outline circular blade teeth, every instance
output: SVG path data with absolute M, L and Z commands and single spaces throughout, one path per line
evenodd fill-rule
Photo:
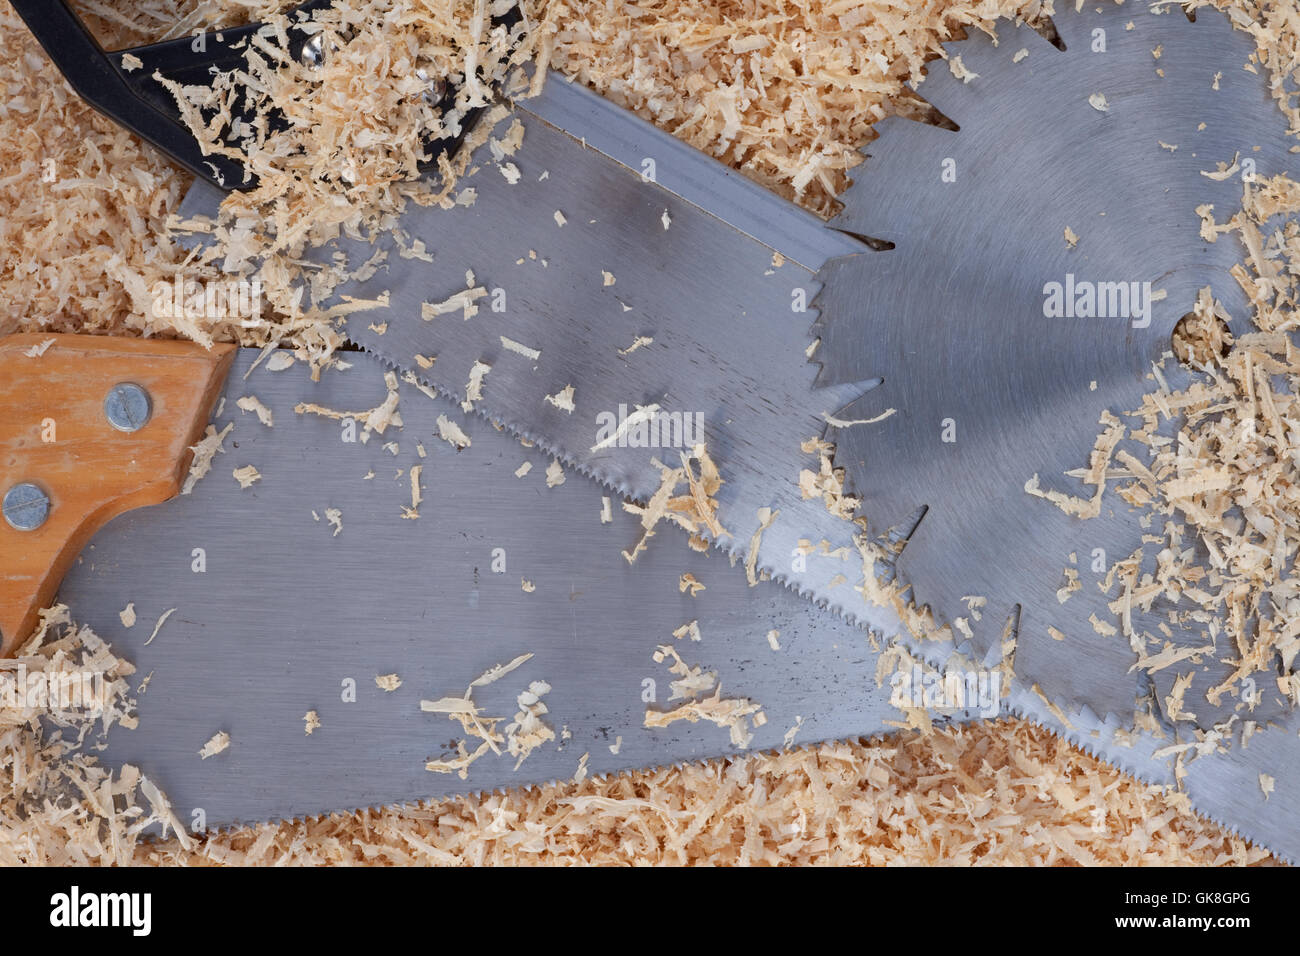
M 1038 488 L 1091 502 L 1096 488 L 1080 480 L 1100 435 L 1156 386 L 1151 369 L 1169 349 L 1172 329 L 1207 284 L 1239 324 L 1249 322 L 1249 303 L 1229 271 L 1244 255 L 1235 239 L 1203 240 L 1197 207 L 1212 202 L 1221 221 L 1240 205 L 1241 180 L 1202 175 L 1248 154 L 1258 175 L 1270 176 L 1294 166 L 1283 118 L 1260 75 L 1249 70 L 1254 41 L 1208 9 L 1193 24 L 1183 16 L 1109 6 L 1054 17 L 1066 50 L 1059 51 L 1028 26 L 999 25 L 997 43 L 982 33 L 946 47 L 958 69 L 936 62 L 918 91 L 961 127 L 950 132 L 899 118 L 883 122 L 833 227 L 894 242 L 892 249 L 833 260 L 823 268 L 818 299 L 819 385 L 885 380 L 835 414 L 843 420 L 869 419 L 896 408 L 881 421 L 830 430 L 837 459 L 876 534 L 923 505 L 927 510 L 897 560 L 899 573 L 940 622 L 970 629 L 976 650 L 994 648 L 1007 614 L 1021 607 L 1015 668 L 1024 681 L 1071 708 L 1129 716 L 1142 678 L 1134 646 L 1203 646 L 1202 628 L 1170 622 L 1175 606 L 1162 597 L 1133 615 L 1134 640 L 1107 631 L 1116 624 L 1116 563 L 1132 559 L 1141 574 L 1152 571 L 1161 529 L 1109 492 L 1092 518 L 1074 517 L 1025 490 L 1037 475 Z M 1057 316 L 1084 286 L 1090 284 L 1105 317 Z M 1224 718 L 1236 700 L 1211 708 L 1202 694 L 1194 711 L 1203 726 Z M 1118 446 L 1144 462 L 1150 450 L 1126 438 Z M 966 598 L 986 597 L 988 611 L 975 621 Z M 1162 369 L 1172 388 L 1188 379 L 1169 363 Z M 1180 671 L 1156 677 L 1157 692 Z

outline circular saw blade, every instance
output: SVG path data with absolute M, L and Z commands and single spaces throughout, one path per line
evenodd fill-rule
M 894 117 L 883 122 L 833 227 L 894 244 L 890 249 L 829 261 L 820 274 L 820 385 L 884 380 L 835 416 L 844 421 L 871 419 L 897 409 L 882 421 L 827 430 L 865 515 L 877 534 L 924 510 L 898 561 L 898 572 L 941 623 L 955 624 L 981 654 L 995 648 L 1006 622 L 1018 612 L 1015 672 L 1055 702 L 1101 715 L 1132 715 L 1135 696 L 1148 690 L 1133 643 L 1205 645 L 1202 629 L 1171 624 L 1172 603 L 1160 600 L 1133 620 L 1134 639 L 1107 632 L 1119 588 L 1105 586 L 1118 561 L 1153 568 L 1162 529 L 1108 493 L 1095 517 L 1082 520 L 1025 491 L 1036 475 L 1043 489 L 1092 500 L 1096 490 L 1068 472 L 1090 467 L 1094 446 L 1110 418 L 1141 407 L 1176 324 L 1209 285 L 1243 332 L 1249 324 L 1248 300 L 1228 270 L 1245 255 L 1236 239 L 1203 240 L 1196 208 L 1212 202 L 1223 220 L 1241 205 L 1242 175 L 1210 178 L 1222 162 L 1271 177 L 1294 166 L 1285 122 L 1254 59 L 1254 42 L 1209 10 L 1192 23 L 1179 10 L 1158 14 L 1109 4 L 1056 16 L 1062 50 L 1025 25 L 999 24 L 997 41 L 982 34 L 946 45 L 948 63 L 935 62 L 918 91 L 959 128 L 952 130 Z M 1108 317 L 1048 317 L 1047 284 L 1118 283 L 1133 294 L 1126 305 L 1106 286 Z M 1197 686 L 1225 677 L 1229 666 L 1209 659 L 1196 668 Z M 1171 667 L 1150 677 L 1161 700 L 1177 673 Z M 1188 380 L 1182 368 L 1168 361 L 1161 370 L 1174 389 Z M 1221 719 L 1200 697 L 1199 721 Z M 969 611 L 972 595 L 988 599 L 979 617 Z M 1282 702 L 1266 701 L 1254 716 L 1261 720 Z M 1139 461 L 1148 458 L 1145 447 L 1125 441 Z

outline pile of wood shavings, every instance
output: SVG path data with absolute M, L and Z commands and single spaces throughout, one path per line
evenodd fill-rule
M 135 667 L 113 655 L 108 645 L 88 628 L 71 624 L 66 607 L 60 605 L 42 612 L 36 632 L 14 659 L 1 662 L 0 674 L 0 814 L 0 865 L 130 863 L 138 849 L 140 834 L 153 823 L 178 836 L 171 843 L 179 853 L 193 846 L 160 790 L 134 766 L 126 765 L 115 775 L 86 753 L 116 724 L 128 731 L 136 725 L 135 704 L 128 681 Z
M 1293 704 L 1300 703 L 1300 675 L 1292 672 L 1300 646 L 1300 580 L 1295 573 L 1300 550 L 1300 437 L 1294 424 L 1300 412 L 1300 360 L 1294 340 L 1300 259 L 1300 185 L 1282 176 L 1244 184 L 1243 209 L 1211 233 L 1235 235 L 1247 251 L 1247 263 L 1230 270 L 1252 303 L 1254 332 L 1233 338 L 1220 323 L 1228 317 L 1206 287 L 1174 345 L 1188 351 L 1178 358 L 1202 373 L 1181 391 L 1170 390 L 1158 364 L 1151 373 L 1156 385 L 1126 424 L 1107 412 L 1088 471 L 1074 474 L 1097 489 L 1089 501 L 1057 494 L 1051 500 L 1068 513 L 1095 517 L 1109 479 L 1124 502 L 1139 510 L 1147 535 L 1136 554 L 1114 565 L 1104 582 L 1120 630 L 1137 655 L 1137 666 L 1151 674 L 1170 667 L 1177 676 L 1165 709 L 1170 721 L 1197 721 L 1196 702 L 1185 696 L 1195 671 L 1209 658 L 1228 664 L 1231 673 L 1205 689 L 1204 698 L 1216 708 L 1226 700 L 1239 702 L 1250 711 L 1270 690 Z M 1200 636 L 1188 644 L 1175 643 L 1168 634 L 1137 632 L 1130 617 L 1135 609 L 1149 610 L 1159 597 L 1176 603 L 1179 622 Z M 1145 461 L 1117 445 L 1128 437 L 1145 449 Z M 1176 436 L 1160 434 L 1162 423 L 1178 421 Z M 1115 626 L 1094 620 L 1098 633 L 1114 634 Z
M 715 515 L 718 507 L 715 496 L 724 481 L 704 444 L 698 444 L 689 453 L 680 452 L 681 468 L 671 468 L 656 460 L 661 473 L 661 485 L 644 506 L 631 502 L 624 502 L 623 509 L 641 519 L 642 535 L 631 551 L 623 551 L 623 557 L 632 564 L 646 547 L 660 521 L 670 521 L 689 533 L 688 545 L 695 551 L 708 551 L 710 539 L 717 540 L 729 534 Z M 680 495 L 676 492 L 684 482 L 686 493 Z M 697 476 L 693 462 L 698 464 L 699 472 Z
M 209 839 L 194 853 L 183 853 L 173 842 L 140 846 L 136 858 L 139 863 L 447 865 L 520 864 L 827 864 L 1246 865 L 1268 860 L 1267 855 L 1188 812 L 1184 796 L 1137 784 L 1043 730 L 1022 722 L 1000 721 L 985 728 L 938 731 L 928 737 L 909 733 L 876 743 L 847 742 L 621 775 L 427 804 L 245 829 Z
M 523 862 L 935 862 L 974 857 L 988 863 L 1071 861 L 1071 845 L 1111 863 L 1250 863 L 1262 855 L 1189 811 L 1184 802 L 1122 776 L 1030 724 L 1007 721 L 929 736 L 901 735 L 885 746 L 829 745 L 515 793 L 262 827 L 204 839 L 193 853 L 176 840 L 134 847 L 138 863 Z M 825 215 L 877 118 L 918 109 L 902 88 L 962 25 L 985 26 L 1023 8 L 1014 2 L 921 2 L 904 11 L 886 0 L 834 4 L 772 0 L 756 3 L 668 0 L 652 8 L 569 2 L 555 11 L 554 65 L 781 193 Z M 0 4 L 0 169 L 1 290 L 6 306 L 0 328 L 172 335 L 179 331 L 135 308 L 128 286 L 175 273 L 184 257 L 164 228 L 190 178 L 75 98 L 7 5 Z M 189 34 L 194 27 L 258 19 L 284 4 L 226 0 L 85 1 L 111 47 Z M 0 855 L 18 850 L 21 862 L 114 861 L 129 847 L 103 847 L 93 814 L 24 821 L 1 803 Z M 1239 25 L 1256 32 L 1271 64 L 1295 61 L 1297 28 L 1291 4 L 1239 2 L 1224 5 Z M 5 733 L 4 774 L 34 778 L 40 763 L 27 732 Z M 870 57 L 884 80 L 845 65 Z M 286 342 L 306 348 L 313 340 L 290 325 Z M 212 338 L 229 339 L 237 330 L 216 328 Z M 725 120 L 711 106 L 730 100 Z

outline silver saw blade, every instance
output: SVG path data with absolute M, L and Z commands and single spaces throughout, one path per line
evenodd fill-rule
M 894 613 L 866 602 L 850 585 L 860 571 L 850 562 L 817 556 L 800 563 L 794 553 L 801 539 L 851 547 L 851 527 L 827 514 L 821 500 L 803 501 L 796 487 L 798 471 L 817 466 L 797 445 L 825 428 L 824 416 L 873 389 L 880 367 L 816 389 L 804 349 L 832 325 L 801 309 L 818 290 L 816 271 L 826 263 L 884 269 L 883 255 L 833 230 L 586 90 L 553 76 L 540 98 L 516 104 L 514 114 L 527 128 L 521 153 L 508 158 L 521 172 L 513 185 L 487 159 L 471 181 L 479 197 L 469 209 L 408 211 L 402 226 L 437 252 L 432 265 L 389 258 L 389 269 L 344 291 L 359 295 L 393 294 L 388 314 L 367 313 L 346 329 L 348 336 L 447 396 L 460 401 L 475 361 L 493 366 L 476 409 L 622 494 L 646 498 L 659 482 L 653 458 L 670 458 L 672 448 L 590 449 L 599 437 L 598 415 L 654 402 L 671 411 L 702 411 L 706 439 L 725 476 L 720 513 L 733 536 L 721 546 L 744 554 L 760 506 L 776 506 L 782 514 L 760 540 L 758 568 L 855 622 L 892 634 L 901 628 Z M 1258 792 L 1259 773 L 1283 774 L 1296 765 L 1286 749 L 1295 727 L 1268 730 L 1280 754 L 1241 749 L 1216 772 L 1217 760 L 1197 759 L 1186 777 L 1195 806 L 1286 856 L 1296 852 L 1284 814 Z M 1114 716 L 1099 721 L 1086 706 L 1056 712 L 1025 685 L 1012 689 L 1010 708 L 1150 782 L 1170 782 L 1175 732 L 1166 726 L 1163 738 L 1137 734 L 1139 758 L 1112 734 L 1130 725 L 1137 683 L 1126 677 Z M 503 311 L 494 312 L 487 298 L 469 321 L 453 313 L 422 322 L 420 303 L 441 301 L 464 288 L 467 269 L 487 290 L 504 290 Z M 181 209 L 184 215 L 213 211 L 215 197 L 196 187 Z M 544 400 L 569 384 L 576 386 L 576 409 L 571 415 Z M 910 652 L 941 665 L 948 649 L 909 641 Z M 501 336 L 543 352 L 535 362 L 507 349 Z M 347 248 L 354 263 L 369 258 L 373 250 L 355 243 Z M 414 355 L 438 355 L 432 369 L 415 368 Z M 901 351 L 873 345 L 867 350 L 889 361 Z M 653 337 L 653 344 L 619 356 L 640 336 Z M 815 358 L 826 364 L 830 353 L 824 341 Z M 858 428 L 830 433 L 842 442 Z M 1070 668 L 1089 666 L 1081 654 Z M 875 286 L 858 283 L 858 296 Z
M 121 516 L 96 535 L 60 588 L 60 600 L 137 666 L 136 685 L 147 676 L 136 730 L 113 727 L 100 758 L 111 766 L 133 763 L 163 788 L 180 820 L 197 829 L 309 816 L 570 778 L 585 754 L 589 773 L 601 774 L 740 753 L 725 729 L 705 723 L 646 730 L 646 710 L 671 710 L 668 667 L 652 659 L 659 644 L 672 644 L 688 663 L 717 673 L 725 697 L 746 697 L 761 705 L 767 723 L 752 729 L 751 751 L 793 744 L 892 733 L 902 716 L 892 702 L 896 679 L 880 684 L 880 651 L 862 630 L 770 583 L 754 587 L 719 554 L 696 554 L 666 534 L 653 541 L 634 568 L 616 554 L 636 523 L 612 503 L 610 523 L 601 523 L 604 489 L 578 474 L 547 488 L 546 457 L 473 416 L 464 424 L 472 445 L 458 453 L 435 436 L 438 415 L 457 416 L 458 408 L 399 384 L 401 425 L 364 442 L 346 442 L 348 423 L 293 411 L 300 401 L 340 410 L 376 408 L 387 394 L 382 361 L 357 353 L 352 370 L 312 383 L 303 365 L 279 372 L 253 368 L 258 353 L 246 349 L 237 359 L 213 425 L 235 424 L 211 472 L 188 496 Z M 1300 858 L 1300 837 L 1291 822 L 1300 810 L 1300 788 L 1281 786 L 1266 802 L 1258 775 L 1300 763 L 1300 720 L 1257 734 L 1248 747 L 1189 761 L 1183 785 L 1196 809 L 1288 859 Z M 533 659 L 475 696 L 486 715 L 511 717 L 518 693 L 535 679 L 549 682 L 546 719 L 559 735 L 515 768 L 513 757 L 488 754 L 470 766 L 466 778 L 429 773 L 424 762 L 454 756 L 463 731 L 441 715 L 420 712 L 419 700 L 458 695 L 485 670 L 530 652 Z M 1018 686 L 1004 698 L 931 713 L 938 725 L 1010 713 L 1038 723 L 1150 784 L 1174 785 L 1173 756 L 1195 745 L 1178 740 L 1174 728 L 1128 736 L 1118 721 L 1056 714 Z M 269 430 L 234 403 L 251 394 L 274 415 Z M 422 466 L 419 518 L 407 519 L 412 465 Z M 230 748 L 206 761 L 197 752 L 218 730 L 231 734 Z M 248 464 L 263 477 L 246 491 L 229 474 Z M 679 586 L 688 571 L 707 587 L 691 598 Z M 373 678 L 397 672 L 403 685 L 389 694 Z M 700 642 L 671 634 L 690 620 L 698 623 Z M 303 717 L 315 709 L 321 726 L 307 737 Z M 138 621 L 127 629 L 117 613 L 130 603 Z M 327 510 L 337 509 L 343 530 L 335 536 Z M 175 607 L 154 638 L 152 623 Z
M 1100 715 L 1130 713 L 1139 682 L 1128 641 L 1098 633 L 1088 619 L 1115 620 L 1100 584 L 1114 565 L 1144 546 L 1140 516 L 1109 494 L 1099 516 L 1084 521 L 1024 492 L 1027 480 L 1087 500 L 1094 490 L 1065 472 L 1087 468 L 1102 414 L 1136 410 L 1156 385 L 1151 366 L 1170 350 L 1173 327 L 1194 306 L 1199 288 L 1210 285 L 1242 332 L 1250 327 L 1250 304 L 1228 269 L 1248 255 L 1234 236 L 1204 241 L 1196 208 L 1211 202 L 1222 220 L 1241 204 L 1242 174 L 1263 177 L 1295 169 L 1285 122 L 1255 64 L 1254 40 L 1208 9 L 1192 23 L 1175 7 L 1161 15 L 1107 4 L 1053 18 L 1065 50 L 1056 49 L 1030 27 L 999 24 L 997 42 L 981 34 L 945 47 L 973 77 L 964 82 L 945 64 L 935 64 L 918 91 L 960 128 L 956 131 L 897 118 L 884 121 L 832 226 L 893 243 L 894 249 L 830 262 L 821 270 L 819 384 L 833 385 L 881 375 L 884 383 L 838 413 L 846 419 L 866 418 L 894 406 L 899 412 L 873 428 L 834 430 L 837 456 L 870 519 L 884 526 L 926 508 L 898 563 L 900 573 L 942 621 L 966 615 L 965 594 L 987 595 L 991 614 L 972 625 L 981 650 L 997 642 L 999 623 L 1014 604 L 1019 610 L 1016 672 L 1065 707 L 1088 707 Z M 1110 318 L 1045 318 L 1045 285 L 1088 282 L 1145 283 L 1164 298 Z M 1135 631 L 1155 634 L 1176 605 L 1163 599 L 1133 621 Z M 1197 671 L 1197 686 L 1218 684 L 1232 668 L 1217 661 Z M 1203 728 L 1221 721 L 1239 704 L 1234 698 L 1218 709 L 1197 705 Z M 1204 637 L 1201 626 L 1175 629 L 1174 643 L 1201 646 Z M 1188 382 L 1187 370 L 1169 361 L 1162 372 L 1174 390 Z M 1284 708 L 1272 693 L 1250 716 L 1263 721 Z M 1075 571 L 1083 588 L 1061 602 L 1067 568 Z M 1238 161 L 1242 172 L 1217 180 L 1204 174 Z M 1154 675 L 1162 699 L 1178 668 Z M 1143 571 L 1152 569 L 1159 546 L 1145 545 Z M 1124 444 L 1141 461 L 1148 455 L 1135 441 Z
M 652 659 L 658 645 L 671 644 L 688 664 L 716 673 L 723 698 L 748 698 L 762 707 L 765 725 L 744 721 L 754 750 L 799 743 L 887 732 L 900 715 L 876 677 L 880 653 L 864 633 L 771 584 L 752 589 L 723 556 L 692 553 L 664 535 L 630 568 L 618 554 L 636 522 L 614 504 L 608 524 L 601 521 L 603 490 L 578 474 L 548 488 L 547 457 L 476 419 L 464 426 L 473 444 L 458 453 L 438 435 L 437 417 L 459 411 L 409 385 L 399 386 L 401 427 L 349 443 L 351 424 L 293 410 L 300 401 L 340 410 L 374 409 L 387 396 L 382 363 L 358 352 L 351 370 L 311 384 L 305 368 L 248 373 L 259 352 L 245 349 L 231 374 L 215 425 L 235 424 L 210 474 L 187 496 L 119 517 L 97 534 L 59 590 L 74 619 L 92 627 L 149 680 L 138 699 L 139 729 L 112 728 L 103 757 L 112 765 L 136 764 L 165 791 L 181 820 L 213 827 L 311 815 L 571 778 L 585 754 L 593 775 L 739 753 L 726 727 L 681 721 L 659 730 L 644 727 L 646 710 L 672 711 L 670 664 Z M 516 697 L 534 681 L 548 682 L 545 719 L 558 736 L 522 761 L 489 752 L 469 766 L 467 778 L 426 771 L 425 761 L 453 757 L 464 732 L 444 715 L 421 712 L 420 700 L 462 695 L 479 674 L 524 654 L 535 655 L 515 672 L 473 694 L 486 715 L 510 719 L 519 710 Z M 252 394 L 274 415 L 271 429 L 235 405 Z M 419 518 L 406 518 L 414 466 L 422 466 Z M 198 750 L 221 730 L 231 735 L 228 750 L 204 760 Z M 245 491 L 230 473 L 251 464 L 262 477 Z M 396 672 L 403 683 L 391 694 L 377 687 L 375 677 Z M 688 571 L 706 587 L 694 597 L 683 591 L 679 579 Z M 132 603 L 139 620 L 127 629 L 118 613 Z M 316 710 L 321 726 L 307 737 L 303 716 Z M 672 632 L 696 620 L 699 641 Z M 153 623 L 175 607 L 152 642 Z M 329 511 L 337 511 L 343 529 L 335 535 Z
M 815 367 L 806 360 L 816 268 L 830 258 L 868 248 L 590 91 L 553 74 L 539 96 L 517 103 L 501 130 L 517 119 L 525 126 L 524 146 L 507 160 L 519 170 L 518 182 L 506 179 L 483 147 L 477 172 L 464 182 L 478 193 L 473 205 L 448 209 L 407 206 L 400 227 L 434 251 L 432 263 L 400 258 L 391 237 L 381 239 L 392 254 L 370 279 L 341 286 L 339 293 L 369 298 L 389 294 L 390 308 L 366 311 L 343 327 L 351 340 L 456 402 L 465 399 L 471 370 L 479 361 L 491 365 L 476 410 L 625 496 L 646 500 L 661 483 L 657 460 L 676 462 L 678 451 L 703 439 L 726 481 L 717 495 L 727 550 L 744 556 L 766 506 L 780 513 L 761 538 L 756 567 L 858 622 L 892 635 L 900 628 L 895 613 L 864 602 L 851 586 L 862 566 L 853 548 L 853 526 L 829 514 L 820 498 L 804 499 L 797 484 L 800 470 L 819 468 L 818 455 L 801 452 L 801 443 L 824 434 L 826 415 L 861 393 L 866 382 L 814 390 Z M 606 422 L 651 404 L 703 427 L 650 441 L 650 446 L 597 448 Z M 422 321 L 422 307 L 464 291 L 468 272 L 488 292 L 469 321 L 458 312 Z M 182 216 L 214 212 L 212 192 L 199 188 L 184 200 Z M 348 240 L 339 243 L 353 266 L 372 258 L 370 245 Z M 821 543 L 852 558 L 802 555 L 800 540 Z M 546 400 L 573 384 L 575 410 L 569 413 Z M 507 348 L 502 337 L 543 353 L 536 361 Z M 416 355 L 437 360 L 424 369 Z M 313 253 L 328 260 L 333 247 Z

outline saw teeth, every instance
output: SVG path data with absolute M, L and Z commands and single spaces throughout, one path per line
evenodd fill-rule
M 896 564 L 902 579 L 942 623 L 965 616 L 964 594 L 1006 601 L 975 627 L 974 647 L 988 650 L 999 638 L 993 625 L 1013 603 L 1022 607 L 1016 672 L 1069 710 L 1081 706 L 1126 719 L 1137 684 L 1136 656 L 1122 635 L 1104 637 L 1088 619 L 1111 620 L 1103 573 L 1144 546 L 1136 514 L 1109 489 L 1098 516 L 1082 520 L 1026 493 L 1026 483 L 1088 500 L 1094 489 L 1065 473 L 1088 466 L 1103 414 L 1134 410 L 1152 387 L 1151 366 L 1169 350 L 1171 330 L 1205 284 L 1239 322 L 1251 311 L 1229 268 L 1243 257 L 1236 241 L 1204 242 L 1195 208 L 1210 201 L 1226 213 L 1240 203 L 1240 182 L 1202 176 L 1249 145 L 1261 176 L 1291 167 L 1283 119 L 1261 77 L 1243 71 L 1255 44 L 1218 14 L 1205 10 L 1198 21 L 1109 6 L 1055 15 L 1063 53 L 1028 26 L 999 25 L 997 45 L 983 33 L 944 46 L 974 77 L 965 82 L 937 60 L 917 92 L 961 126 L 956 132 L 897 118 L 882 122 L 832 227 L 894 242 L 893 250 L 832 259 L 820 271 L 818 385 L 886 379 L 836 414 L 841 418 L 870 418 L 892 405 L 899 411 L 877 424 L 828 431 L 849 485 L 874 529 L 887 527 L 920 503 L 929 509 Z M 1076 283 L 1138 283 L 1128 310 L 1103 318 L 1054 317 L 1046 300 L 1053 283 L 1064 293 Z M 1226 718 L 1234 701 L 1212 709 L 1202 698 L 1194 709 L 1202 729 Z M 1173 606 L 1159 603 L 1133 623 L 1155 635 Z M 1058 594 L 1066 567 L 1077 573 L 1079 589 Z M 1174 630 L 1176 643 L 1203 642 L 1199 632 Z M 1188 379 L 1170 365 L 1171 387 Z M 1145 547 L 1144 572 L 1158 549 Z
M 854 170 L 855 178 L 854 187 L 843 196 L 843 208 L 830 222 L 831 227 L 856 235 L 862 235 L 896 243 L 906 242 L 913 220 L 906 209 L 882 201 L 877 191 L 889 192 L 896 189 L 905 193 L 933 186 L 933 177 L 917 166 L 914 156 L 948 156 L 957 134 L 951 130 L 899 116 L 889 116 L 876 124 L 877 139 L 863 148 L 864 162 Z M 877 153 L 875 146 L 879 141 L 891 144 L 889 148 Z

